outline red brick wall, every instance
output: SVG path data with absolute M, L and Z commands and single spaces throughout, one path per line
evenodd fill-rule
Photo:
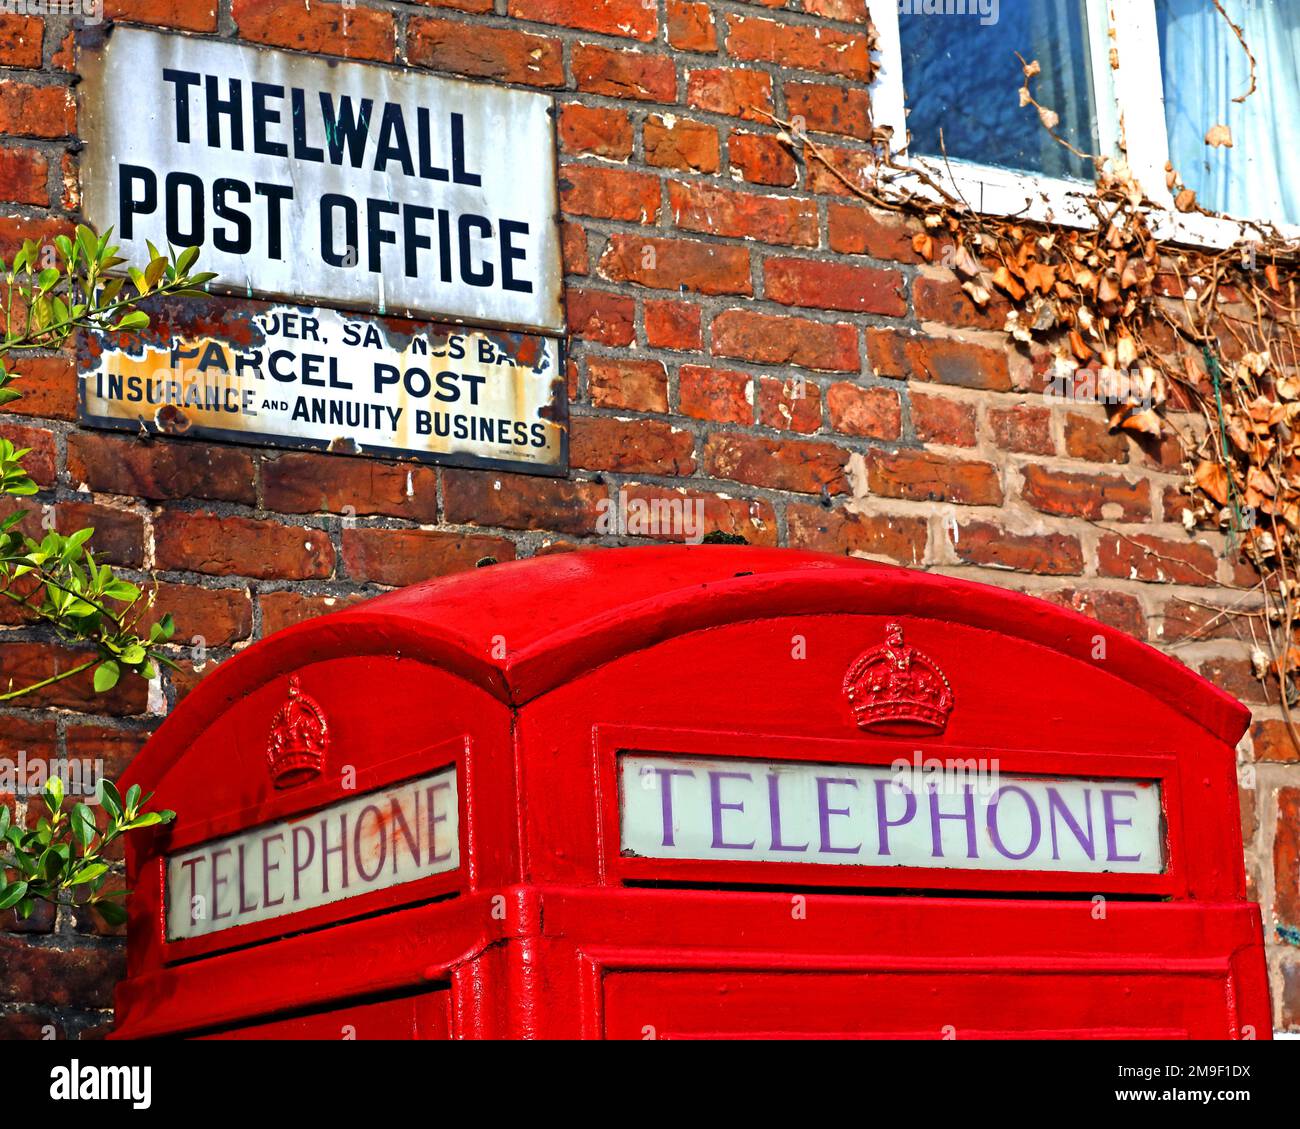
M 819 140 L 851 160 L 868 125 L 870 64 L 864 0 L 437 0 L 349 5 L 307 0 L 107 0 L 107 16 L 340 56 L 378 60 L 556 92 L 573 399 L 572 470 L 565 481 L 185 442 L 141 441 L 76 428 L 74 366 L 65 355 L 34 359 L 0 432 L 31 448 L 41 508 L 65 529 L 93 522 L 101 550 L 123 567 L 156 571 L 182 640 L 201 637 L 211 666 L 273 630 L 390 587 L 498 560 L 621 541 L 596 534 L 601 500 L 686 494 L 704 501 L 708 525 L 756 543 L 850 552 L 1021 589 L 1100 618 L 1168 650 L 1252 704 L 1258 719 L 1243 749 L 1242 815 L 1251 883 L 1264 907 L 1281 1024 L 1300 1027 L 1300 953 L 1274 936 L 1274 924 L 1300 927 L 1300 766 L 1265 690 L 1250 675 L 1248 631 L 1231 615 L 1194 636 L 1250 577 L 1227 560 L 1222 537 L 1183 532 L 1180 459 L 1173 443 L 1146 448 L 1107 431 L 1101 409 L 1042 397 L 1046 357 L 1010 347 L 1000 328 L 1006 311 L 976 312 L 946 270 L 918 262 L 905 221 L 861 208 L 825 170 L 794 159 L 764 112 L 803 117 Z M 20 235 L 48 237 L 66 228 L 77 205 L 76 129 L 67 21 L 8 16 L 0 30 L 0 254 L 9 257 Z M 74 1035 L 104 1026 L 123 945 L 74 914 L 0 922 L 0 1033 Z M 97 699 L 76 683 L 2 713 L 0 754 L 94 755 L 118 773 L 162 716 L 202 675 L 185 652 L 184 673 L 151 690 L 137 681 Z M 10 625 L 0 650 L 0 677 L 31 678 L 64 661 L 38 633 Z

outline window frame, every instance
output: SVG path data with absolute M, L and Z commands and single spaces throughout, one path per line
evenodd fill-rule
M 1087 0 L 1094 103 L 1101 152 L 1116 158 L 1126 151 L 1130 168 L 1153 205 L 1149 216 L 1154 236 L 1163 241 L 1218 250 L 1238 244 L 1262 241 L 1265 227 L 1276 229 L 1284 238 L 1300 238 L 1300 225 L 1273 223 L 1266 217 L 1235 217 L 1178 212 L 1165 178 L 1169 152 L 1155 0 Z M 1095 188 L 1086 182 L 1015 171 L 966 161 L 915 155 L 903 151 L 908 139 L 898 0 L 867 0 L 869 16 L 877 32 L 878 70 L 871 87 L 874 125 L 892 128 L 897 163 L 917 169 L 980 213 L 1085 228 L 1095 226 L 1095 216 L 1087 204 Z M 937 200 L 933 188 L 907 179 L 908 190 Z

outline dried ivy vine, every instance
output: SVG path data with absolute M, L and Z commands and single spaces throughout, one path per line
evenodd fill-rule
M 1174 246 L 1152 232 L 1164 208 L 1147 196 L 1124 158 L 1083 153 L 1058 133 L 1059 116 L 1033 94 L 1040 64 L 1023 58 L 1020 106 L 1035 112 L 1051 138 L 1095 168 L 1095 189 L 1078 197 L 1090 215 L 1090 223 L 1031 222 L 979 213 L 952 188 L 902 156 L 889 128 L 873 127 L 867 150 L 850 158 L 816 143 L 799 124 L 768 115 L 798 160 L 819 165 L 852 195 L 877 208 L 913 216 L 921 222 L 911 244 L 921 259 L 949 267 L 976 308 L 985 313 L 1009 305 L 1004 331 L 1024 346 L 1048 350 L 1054 388 L 1069 399 L 1101 401 L 1113 432 L 1130 432 L 1149 448 L 1172 437 L 1178 441 L 1186 474 L 1183 522 L 1188 533 L 1208 528 L 1225 532 L 1229 553 L 1253 565 L 1254 582 L 1228 585 L 1237 598 L 1227 605 L 1209 604 L 1189 640 L 1204 637 L 1228 619 L 1239 621 L 1251 643 L 1254 674 L 1278 696 L 1292 742 L 1300 755 L 1300 642 L 1300 392 L 1300 246 L 1266 222 L 1243 225 L 1255 236 L 1218 251 Z M 1170 165 L 1165 180 L 1178 212 L 1211 216 Z M 1233 102 L 1243 102 L 1257 90 L 1256 61 L 1243 32 L 1214 0 L 1250 61 L 1250 87 Z M 1232 146 L 1231 129 L 1215 123 L 1205 137 L 1208 146 Z M 1160 557 L 1150 546 L 1133 541 L 1146 555 Z

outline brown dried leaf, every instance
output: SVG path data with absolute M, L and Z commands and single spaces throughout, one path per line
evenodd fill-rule
M 1218 504 L 1224 506 L 1228 504 L 1229 496 L 1229 483 L 1227 470 L 1222 464 L 1207 460 L 1201 462 L 1196 468 L 1193 476 L 1197 487 Z
M 1233 139 L 1230 127 L 1223 124 L 1216 124 L 1206 133 L 1205 143 L 1210 146 L 1216 147 L 1233 148 Z

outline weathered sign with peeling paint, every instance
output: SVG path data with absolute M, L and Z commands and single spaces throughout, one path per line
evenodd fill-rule
M 248 302 L 214 304 L 201 298 L 150 303 L 151 325 L 145 333 L 83 335 L 80 344 L 80 420 L 94 426 L 278 446 L 311 447 L 347 454 L 379 454 L 443 463 L 559 476 L 567 466 L 567 397 L 560 343 L 551 337 L 372 317 L 327 309 Z
M 553 100 L 548 95 L 437 77 L 430 74 L 120 26 L 100 46 L 81 49 L 80 131 L 86 142 L 81 163 L 84 214 L 100 230 L 112 227 L 125 255 L 135 262 L 147 256 L 146 240 L 178 248 L 201 245 L 201 269 L 218 273 L 218 287 L 242 295 L 364 309 L 375 313 L 563 333 Z

